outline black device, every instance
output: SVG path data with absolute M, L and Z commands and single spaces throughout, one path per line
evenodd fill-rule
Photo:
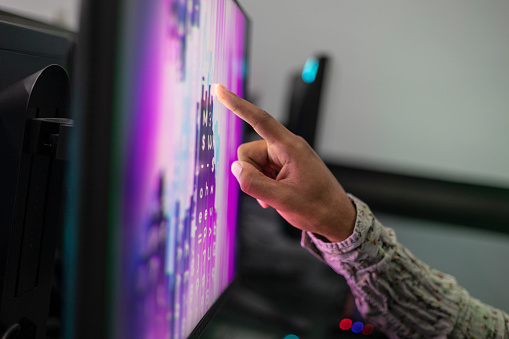
M 75 34 L 69 31 L 5 12 L 0 12 L 0 193 L 0 338 L 45 338 L 51 289 L 54 281 L 51 274 L 56 248 L 60 239 L 59 208 L 61 208 L 63 171 L 65 166 L 64 134 L 68 133 L 68 120 L 59 120 L 68 117 L 69 79 L 63 68 L 70 69 Z
M 297 73 L 291 78 L 288 111 L 288 117 L 287 128 L 294 133 L 301 136 L 313 147 L 315 146 L 316 131 L 321 105 L 322 94 L 326 77 L 326 66 L 329 61 L 329 57 L 325 55 L 319 55 L 308 58 L 301 72 Z
M 0 90 L 4 89 L 52 64 L 56 64 L 65 68 L 70 75 L 72 59 L 75 35 L 73 32 L 29 19 L 0 10 Z
M 45 338 L 52 282 L 52 274 L 57 243 L 62 227 L 62 208 L 64 199 L 65 165 L 67 157 L 67 141 L 72 123 L 68 118 L 69 92 L 69 81 L 66 71 L 59 65 L 51 65 L 0 92 L 0 158 L 2 162 L 0 169 L 0 214 L 2 218 L 0 244 L 0 330 L 3 338 Z

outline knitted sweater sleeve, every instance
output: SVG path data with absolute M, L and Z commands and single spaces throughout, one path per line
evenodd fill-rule
M 454 277 L 435 270 L 418 259 L 407 249 L 397 242 L 396 235 L 392 229 L 384 227 L 374 216 L 367 205 L 355 197 L 350 196 L 357 208 L 357 217 L 354 232 L 348 239 L 338 243 L 330 243 L 323 238 L 309 232 L 303 232 L 302 246 L 330 266 L 338 273 L 345 277 L 356 300 L 358 309 L 364 318 L 393 338 L 509 338 L 509 316 L 502 311 L 487 305 L 470 296 L 466 290 L 458 285 Z

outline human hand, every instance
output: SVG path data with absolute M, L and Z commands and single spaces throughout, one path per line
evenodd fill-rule
M 353 233 L 356 216 L 355 207 L 339 183 L 323 162 L 304 139 L 292 133 L 266 112 L 234 94 L 219 83 L 216 87 L 216 95 L 225 106 L 253 127 L 256 132 L 264 139 L 241 145 L 238 150 L 238 160 L 232 164 L 232 171 L 244 192 L 257 199 L 263 207 L 272 207 L 294 227 L 324 236 L 331 242 L 343 241 Z

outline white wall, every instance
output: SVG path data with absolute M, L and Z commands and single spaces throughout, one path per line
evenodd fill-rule
M 328 52 L 333 60 L 316 150 L 325 158 L 371 167 L 446 179 L 509 187 L 509 1 L 442 0 L 422 1 L 394 0 L 377 1 L 329 0 L 239 0 L 251 18 L 253 25 L 251 56 L 251 91 L 257 99 L 256 103 L 284 121 L 287 84 L 290 73 L 301 68 L 306 58 L 316 52 Z
M 58 25 L 74 31 L 77 30 L 78 26 L 79 10 L 80 0 L 0 0 L 0 9 L 6 11 L 48 23 Z

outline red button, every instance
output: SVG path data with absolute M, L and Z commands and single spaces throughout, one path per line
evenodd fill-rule
M 352 324 L 352 320 L 347 318 L 344 319 L 340 321 L 339 327 L 343 330 L 349 330 L 351 328 Z

